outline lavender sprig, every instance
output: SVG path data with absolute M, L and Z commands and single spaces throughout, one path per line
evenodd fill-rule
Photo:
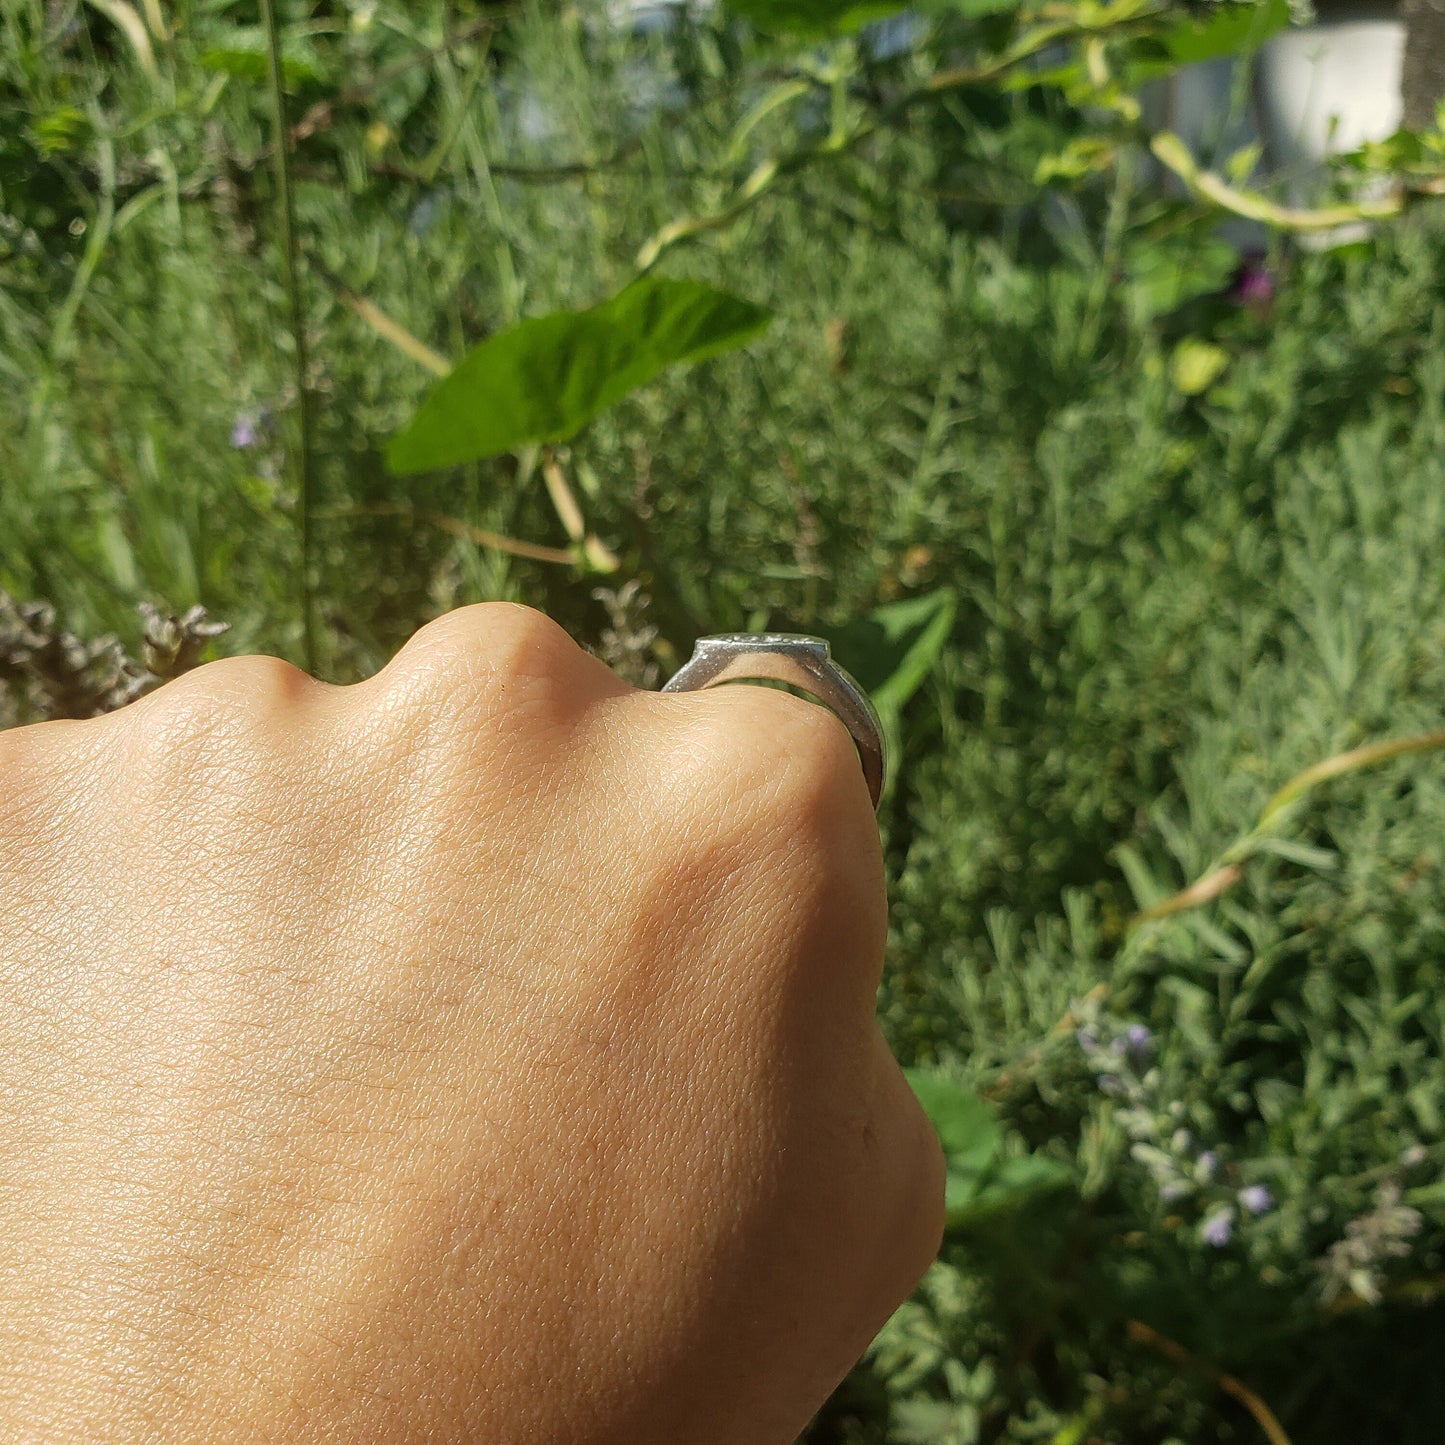
M 179 617 L 142 603 L 142 661 L 131 656 L 116 637 L 106 634 L 87 641 L 60 626 L 53 606 L 43 601 L 20 603 L 0 590 L 0 682 L 6 695 L 6 706 L 0 710 L 0 727 L 29 719 L 83 719 L 114 711 L 169 679 L 195 666 L 207 644 L 229 626 L 209 619 L 204 608 L 195 607 Z

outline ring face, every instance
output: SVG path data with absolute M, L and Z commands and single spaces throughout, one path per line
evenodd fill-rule
M 828 641 L 804 634 L 716 634 L 696 640 L 693 657 L 660 689 L 665 692 L 699 690 L 729 682 L 782 681 L 808 693 L 835 714 L 848 729 L 855 742 L 873 806 L 879 805 L 884 777 L 884 751 L 882 729 L 876 710 L 853 678 L 832 660 Z

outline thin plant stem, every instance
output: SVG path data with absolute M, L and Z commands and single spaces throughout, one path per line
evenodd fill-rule
M 1366 744 L 1332 756 L 1297 773 L 1271 797 L 1253 828 L 1220 856 L 1201 878 L 1176 894 L 1136 914 L 1129 922 L 1131 928 L 1198 907 L 1219 897 L 1244 877 L 1244 865 L 1261 851 L 1260 841 L 1272 834 L 1292 806 L 1317 785 L 1352 772 L 1414 753 L 1445 749 L 1445 729 L 1422 734 Z
M 300 440 L 295 455 L 298 502 L 299 549 L 299 596 L 301 611 L 303 661 L 307 672 L 316 672 L 313 572 L 313 542 L 314 469 L 311 408 L 308 382 L 309 366 L 300 291 L 299 268 L 291 190 L 289 144 L 279 32 L 273 0 L 262 0 L 261 11 L 267 42 L 268 67 L 275 143 L 273 156 L 278 197 L 278 214 L 293 345 Z

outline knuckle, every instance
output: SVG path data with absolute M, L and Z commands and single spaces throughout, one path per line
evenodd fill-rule
M 494 718 L 514 714 L 519 718 L 535 714 L 548 721 L 557 721 L 594 695 L 600 672 L 610 677 L 597 661 L 586 654 L 561 626 L 534 609 L 511 603 L 495 602 L 464 606 L 427 623 L 410 639 L 383 674 L 390 689 L 402 689 L 434 718 Z
M 487 602 L 457 608 L 422 625 L 405 646 L 399 656 L 433 667 L 475 666 L 478 658 L 485 660 L 488 668 L 500 667 L 515 659 L 520 665 L 528 657 L 560 642 L 571 643 L 563 629 L 543 614 L 531 608 L 508 602 Z
M 494 604 L 495 612 L 489 619 L 489 636 L 485 644 L 491 678 L 502 686 L 533 683 L 548 685 L 571 682 L 586 654 L 562 627 L 538 611 L 515 604 Z
M 187 672 L 148 695 L 131 713 L 137 721 L 143 721 L 149 738 L 176 740 L 205 733 L 232 732 L 252 724 L 263 716 L 290 708 L 318 684 L 301 670 L 281 659 L 268 656 L 245 656 L 217 660 Z
M 250 656 L 217 660 L 182 675 L 113 716 L 122 733 L 118 741 L 134 769 L 133 782 L 140 794 L 187 797 L 212 785 L 219 776 L 236 777 L 256 770 L 266 749 L 263 739 L 266 722 L 291 717 L 306 697 L 321 686 L 295 666 L 274 657 Z

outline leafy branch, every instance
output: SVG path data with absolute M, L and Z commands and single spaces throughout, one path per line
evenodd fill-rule
M 857 150 L 864 142 L 894 125 L 920 103 L 954 91 L 993 83 L 1059 85 L 1073 99 L 1118 112 L 1130 122 L 1133 136 L 1199 200 L 1215 208 L 1286 231 L 1318 232 L 1354 222 L 1386 219 L 1400 213 L 1411 201 L 1445 193 L 1445 164 L 1424 171 L 1384 196 L 1309 208 L 1285 206 L 1256 190 L 1235 185 L 1200 164 L 1180 137 L 1169 131 L 1152 134 L 1138 127 L 1139 106 L 1126 87 L 1155 73 L 1151 66 L 1137 66 L 1120 81 L 1109 71 L 1105 41 L 1144 37 L 1161 43 L 1173 58 L 1166 71 L 1192 61 L 1246 52 L 1286 21 L 1287 11 L 1283 6 L 1221 6 L 1222 14 L 1208 21 L 1180 21 L 1178 6 L 1155 0 L 1117 0 L 1113 5 L 1087 0 L 1077 6 L 1046 6 L 1033 13 L 1038 19 L 1001 50 L 970 63 L 938 70 L 898 99 L 848 126 L 839 123 L 836 80 L 833 126 L 824 140 L 760 162 L 721 205 L 710 211 L 669 221 L 646 240 L 637 252 L 636 265 L 645 274 L 672 247 L 703 234 L 732 225 L 789 178 L 817 164 Z M 768 94 L 741 123 L 731 145 L 733 154 L 762 117 L 798 98 L 808 87 L 794 78 Z M 1084 82 L 1075 77 L 1071 66 L 1047 72 L 1028 71 L 1029 64 L 1054 47 L 1081 43 L 1084 48 Z M 1393 151 L 1385 156 L 1386 167 L 1403 178 L 1412 167 L 1392 163 Z M 1113 159 L 1113 149 L 1095 142 L 1099 162 Z
M 1305 232 L 1328 230 L 1354 222 L 1386 219 L 1403 211 L 1409 193 L 1401 187 L 1386 196 L 1315 208 L 1298 208 L 1281 205 L 1256 190 L 1233 186 L 1218 174 L 1200 167 L 1184 142 L 1174 133 L 1162 132 L 1150 137 L 1149 146 L 1156 159 L 1181 180 L 1190 194 L 1236 216 L 1255 220 L 1278 229 Z
M 1059 18 L 1050 18 L 1027 29 L 1002 50 L 974 63 L 940 70 L 876 113 L 862 116 L 850 127 L 833 126 L 825 140 L 761 162 L 737 188 L 730 200 L 712 212 L 674 220 L 662 227 L 639 248 L 635 262 L 642 273 L 651 269 L 666 251 L 685 240 L 732 224 L 786 179 L 818 163 L 850 153 L 877 134 L 892 127 L 920 103 L 945 93 L 1003 79 L 1052 46 L 1109 34 L 1118 36 L 1155 30 L 1172 14 L 1169 6 L 1157 0 L 1123 0 L 1107 6 L 1089 2 Z M 798 94 L 796 80 L 781 87 L 776 105 Z M 756 110 L 742 124 L 749 129 L 756 123 Z

